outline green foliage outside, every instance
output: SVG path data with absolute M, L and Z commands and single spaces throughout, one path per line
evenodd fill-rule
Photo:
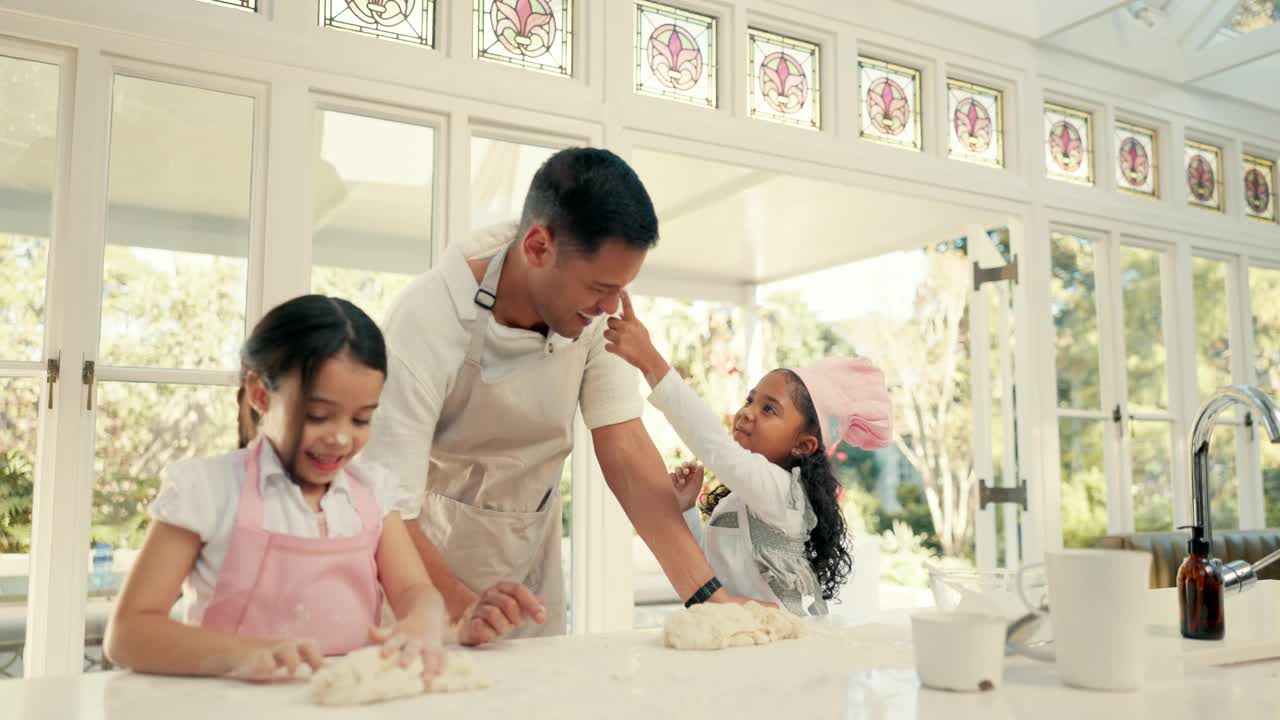
M 244 335 L 245 260 L 146 250 L 137 251 L 109 244 L 105 260 L 101 363 L 156 368 L 238 369 L 238 347 Z M 98 382 L 96 403 L 95 486 L 91 540 L 134 549 L 139 545 L 147 524 L 146 508 L 157 492 L 163 467 L 180 459 L 221 454 L 236 448 L 236 387 L 161 383 Z M 0 553 L 29 552 L 33 460 L 40 382 L 0 380 Z M 9 357 L 38 359 L 44 294 L 45 243 L 38 239 L 0 234 L 0 341 Z M 326 292 L 384 308 L 410 277 L 321 269 L 317 272 Z

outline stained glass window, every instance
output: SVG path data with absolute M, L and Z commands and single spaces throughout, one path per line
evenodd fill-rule
M 475 0 L 474 11 L 475 49 L 476 57 L 563 76 L 572 75 L 572 0 Z
M 860 86 L 862 90 L 862 138 L 903 147 L 919 151 L 923 148 L 920 118 L 920 70 L 859 56 Z
M 1117 121 L 1115 130 L 1116 152 L 1116 185 L 1122 192 L 1150 197 L 1159 197 L 1158 176 L 1158 148 L 1155 130 L 1150 129 Z
M 1092 132 L 1092 116 L 1086 112 L 1046 103 L 1044 107 L 1044 123 L 1047 176 L 1054 179 L 1091 186 L 1094 182 Z
M 636 92 L 711 107 L 717 107 L 716 70 L 716 38 L 717 22 L 715 18 L 667 6 L 641 1 L 636 4 L 635 76 Z
M 1002 95 L 1001 91 L 957 80 L 947 79 L 949 118 L 949 158 L 996 167 L 1003 167 L 1003 136 Z
M 1277 203 L 1275 162 L 1253 155 L 1243 154 L 1245 211 L 1246 216 L 1258 220 L 1273 223 L 1277 222 Z
M 1186 179 L 1188 191 L 1188 203 L 1193 206 L 1221 212 L 1223 208 L 1223 201 L 1221 189 L 1222 176 L 1221 151 L 1218 147 L 1188 140 L 1185 147 L 1185 157 Z
M 812 129 L 820 129 L 819 54 L 818 45 L 755 29 L 749 29 L 750 55 L 748 70 L 748 86 L 751 90 L 748 107 L 750 116 Z
M 324 26 L 420 45 L 434 46 L 434 10 L 435 0 L 323 0 L 320 4 L 322 14 L 321 21 Z
M 258 0 L 202 0 L 206 2 L 219 5 L 226 5 L 242 9 L 251 12 L 257 12 Z

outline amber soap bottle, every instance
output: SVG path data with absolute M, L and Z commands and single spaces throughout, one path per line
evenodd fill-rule
M 1192 537 L 1188 542 L 1188 554 L 1178 571 L 1177 584 L 1182 636 L 1190 639 L 1221 640 L 1225 634 L 1224 599 L 1224 587 L 1221 572 L 1217 565 L 1210 560 L 1210 546 L 1203 536 L 1203 528 L 1192 527 Z

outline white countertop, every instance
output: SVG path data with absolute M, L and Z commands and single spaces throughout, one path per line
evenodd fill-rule
M 116 672 L 62 678 L 0 681 L 0 714 L 6 720 L 172 720 L 271 718 L 275 720 L 316 717 L 427 720 L 431 718 L 553 718 L 571 720 L 578 718 L 825 718 L 893 720 L 967 719 L 1102 720 L 1108 718 L 1178 720 L 1275 720 L 1280 717 L 1280 660 L 1164 674 L 1141 692 L 1114 695 L 1062 687 L 1052 666 L 1016 657 L 1008 662 L 1005 687 L 985 694 L 951 694 L 919 688 L 913 670 L 909 631 L 901 615 L 890 623 L 847 627 L 819 626 L 809 638 L 770 645 L 708 653 L 676 652 L 662 647 L 656 631 L 517 641 L 474 652 L 476 663 L 495 682 L 491 690 L 423 697 L 359 708 L 326 709 L 310 705 L 304 684 L 253 686 L 224 680 L 171 678 Z

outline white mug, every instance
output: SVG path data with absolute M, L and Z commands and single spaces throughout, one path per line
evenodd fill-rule
M 1097 690 L 1135 690 L 1142 686 L 1146 648 L 1146 619 L 1144 611 L 1151 559 L 1149 553 L 1121 550 L 1069 549 L 1046 553 L 1044 566 L 1048 582 L 1050 616 L 1054 640 L 1052 654 L 1031 652 L 1023 653 L 1037 660 L 1055 660 L 1064 682 L 1069 685 Z M 1033 613 L 1042 611 L 1024 597 L 1024 602 Z M 1037 566 L 1027 564 L 1019 573 L 1019 588 L 1021 592 L 1022 572 Z

